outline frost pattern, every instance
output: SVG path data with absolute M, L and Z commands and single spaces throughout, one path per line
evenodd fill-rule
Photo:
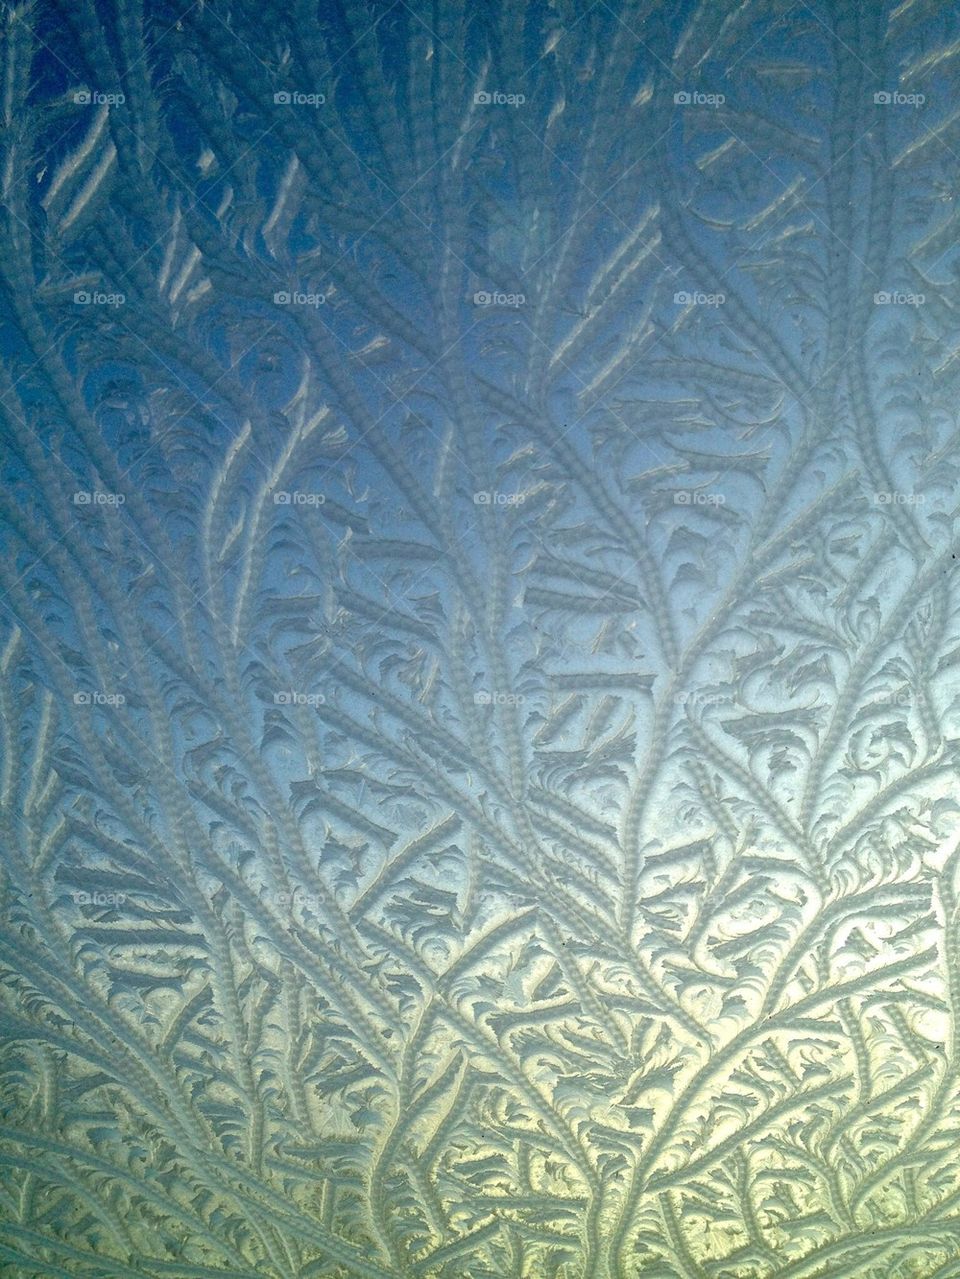
M 152 0 L 53 0 L 5 5 L 2 112 L 3 447 L 0 1093 L 0 1274 L 81 1279 L 501 1279 L 951 1279 L 960 1272 L 960 950 L 957 647 L 958 404 L 956 10 L 930 3 L 511 3 L 234 0 L 169 8 Z

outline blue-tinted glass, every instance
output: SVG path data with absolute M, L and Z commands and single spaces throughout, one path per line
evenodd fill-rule
M 2 5 L 0 496 L 0 1279 L 955 1279 L 960 1273 L 960 845 L 958 632 L 960 9 L 944 3 L 375 0 L 20 0 Z

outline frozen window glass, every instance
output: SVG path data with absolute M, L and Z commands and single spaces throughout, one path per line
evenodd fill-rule
M 951 1279 L 960 1274 L 960 810 L 958 116 L 959 8 L 930 1 L 551 0 L 12 0 L 1 7 L 0 412 L 0 1277 L 35 1279 Z

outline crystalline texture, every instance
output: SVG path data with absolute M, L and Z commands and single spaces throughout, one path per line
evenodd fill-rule
M 0 648 L 0 1276 L 91 1279 L 954 1279 L 960 1265 L 958 598 L 957 66 L 960 14 L 924 0 L 884 3 L 372 3 L 43 0 L 4 8 L 0 260 L 2 282 Z

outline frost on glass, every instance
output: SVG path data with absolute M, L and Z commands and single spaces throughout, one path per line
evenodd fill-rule
M 958 10 L 935 3 L 586 3 L 41 0 L 3 5 L 0 266 L 2 276 L 0 1146 L 0 1274 L 11 1279 L 634 1279 L 952 1279 L 960 1273 L 958 614 Z

